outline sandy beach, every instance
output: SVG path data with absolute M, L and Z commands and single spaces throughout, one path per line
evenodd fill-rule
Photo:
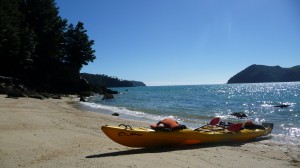
M 78 105 L 78 100 L 75 96 L 65 97 L 61 99 L 48 99 L 42 100 L 27 98 L 21 98 L 17 99 L 5 98 L 7 95 L 0 95 L 0 167 L 5 168 L 28 167 L 32 168 L 41 167 L 73 167 L 87 168 L 94 167 L 110 167 L 114 168 L 127 167 L 147 168 L 154 167 L 177 167 L 182 168 L 205 167 L 218 168 L 222 167 L 229 168 L 241 167 L 246 168 L 255 167 L 272 168 L 276 167 L 285 168 L 300 167 L 300 147 L 296 146 L 271 143 L 269 139 L 240 144 L 199 145 L 157 149 L 151 149 L 129 148 L 118 144 L 112 141 L 104 135 L 99 128 L 103 125 L 117 125 L 124 123 L 134 126 L 143 127 L 148 127 L 149 123 L 145 123 L 121 119 L 115 116 L 101 114 L 87 111 Z

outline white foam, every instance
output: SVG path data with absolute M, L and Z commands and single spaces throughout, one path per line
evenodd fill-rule
M 109 106 L 99 104 L 88 102 L 79 102 L 82 104 L 86 106 L 90 107 L 94 109 L 100 109 L 110 111 L 114 113 L 117 113 L 122 114 L 127 116 L 131 116 L 131 117 L 143 120 L 150 120 L 157 121 L 161 120 L 165 118 L 173 118 L 179 120 L 181 120 L 175 116 L 167 116 L 157 115 L 149 114 L 139 111 L 137 111 L 129 110 L 123 107 L 119 107 Z M 99 112 L 101 112 L 100 110 Z

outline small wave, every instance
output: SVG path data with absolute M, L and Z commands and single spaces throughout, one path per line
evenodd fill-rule
M 196 128 L 204 124 L 211 117 L 202 117 L 195 119 L 186 118 L 182 118 L 177 116 L 169 115 L 158 115 L 148 114 L 144 112 L 138 111 L 129 110 L 123 107 L 121 107 L 109 106 L 95 103 L 87 102 L 80 102 L 81 104 L 85 106 L 93 109 L 100 113 L 107 113 L 105 114 L 118 113 L 122 115 L 120 116 L 127 119 L 131 119 L 150 122 L 156 122 L 163 119 L 168 118 L 173 118 L 181 123 L 186 125 L 191 128 Z M 280 134 L 276 133 L 272 133 L 271 136 L 272 134 L 271 140 L 276 142 L 285 144 L 286 143 L 290 144 L 299 145 L 300 143 L 300 129 L 296 128 L 292 127 L 294 128 L 282 128 L 287 131 L 289 132 L 287 133 Z M 225 120 L 234 120 L 234 119 L 231 115 L 217 114 L 218 117 L 220 117 Z M 255 118 L 254 117 L 254 121 L 257 123 L 261 123 L 265 121 L 265 119 Z M 280 126 L 283 127 L 283 125 Z
M 288 135 L 282 134 L 270 134 L 272 135 L 272 139 L 275 143 L 276 142 L 283 144 L 299 145 L 300 145 L 300 142 L 299 137 L 292 137 Z
M 151 122 L 156 121 L 154 122 L 161 120 L 165 118 L 173 118 L 179 121 L 181 120 L 179 117 L 170 115 L 169 116 L 165 115 L 155 115 L 149 114 L 139 111 L 137 111 L 129 110 L 123 107 L 119 107 L 109 106 L 93 103 L 87 102 L 80 102 L 82 105 L 87 106 L 94 109 L 98 109 L 97 112 L 104 112 L 100 110 L 110 111 L 108 112 L 123 114 L 125 119 L 126 118 L 133 119 L 151 121 Z

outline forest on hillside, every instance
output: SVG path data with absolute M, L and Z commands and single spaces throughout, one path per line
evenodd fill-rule
M 0 0 L 0 76 L 6 76 L 20 79 L 28 86 L 40 90 L 44 90 L 54 92 L 64 92 L 71 93 L 83 91 L 89 88 L 86 82 L 80 78 L 80 71 L 83 66 L 93 61 L 96 57 L 92 48 L 94 41 L 89 39 L 83 23 L 78 21 L 77 25 L 69 24 L 68 20 L 60 17 L 58 9 L 54 0 Z
M 93 86 L 97 86 L 114 87 L 131 87 L 142 86 L 146 86 L 143 82 L 130 80 L 123 80 L 119 79 L 116 77 L 112 77 L 102 74 L 103 75 L 97 74 L 95 74 L 81 73 L 81 76 L 85 79 Z

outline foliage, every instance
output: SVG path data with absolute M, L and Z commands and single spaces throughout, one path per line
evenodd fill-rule
M 24 25 L 24 16 L 19 9 L 20 9 L 20 5 L 17 0 L 0 0 L 0 42 L 0 70 L 1 74 L 9 76 L 21 73 L 25 67 L 27 67 L 30 63 L 30 57 L 28 53 L 34 46 L 32 39 L 28 37 L 32 32 L 26 28 L 22 31 L 22 25 Z M 29 49 L 24 49 L 27 47 Z
M 58 91 L 63 90 L 71 85 L 75 87 L 69 90 L 75 90 L 83 83 L 80 79 L 79 72 L 82 67 L 95 59 L 94 51 L 92 48 L 94 41 L 89 39 L 87 32 L 84 28 L 83 23 L 79 21 L 75 28 L 71 23 L 68 27 L 67 20 L 60 17 L 54 0 L 0 0 L 0 76 L 10 76 L 20 78 L 24 80 L 29 84 L 40 89 Z
M 91 47 L 94 43 L 94 41 L 93 40 L 89 40 L 85 30 L 82 22 L 78 22 L 78 23 L 75 28 L 74 28 L 73 24 L 70 24 L 65 34 L 65 38 L 64 53 L 62 59 L 63 62 L 71 65 L 77 69 L 81 69 L 83 65 L 87 65 L 89 60 L 93 60 L 96 58 L 93 54 L 95 51 L 91 49 Z

